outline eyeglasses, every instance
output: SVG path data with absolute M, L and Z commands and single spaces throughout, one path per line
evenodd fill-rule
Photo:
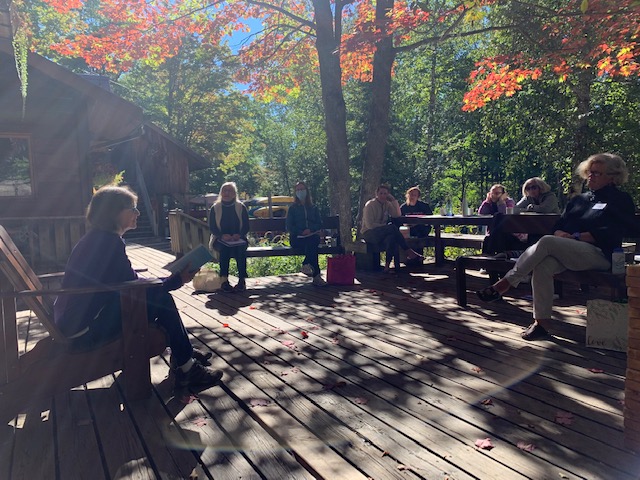
M 530 185 L 525 186 L 525 191 L 534 190 L 535 190 L 539 189 L 539 186 L 534 184 Z
M 607 173 L 595 171 L 589 171 L 588 174 L 590 176 L 599 177 L 606 174 Z
M 138 208 L 136 207 L 131 207 L 130 210 L 135 213 L 135 214 L 140 215 L 140 212 Z

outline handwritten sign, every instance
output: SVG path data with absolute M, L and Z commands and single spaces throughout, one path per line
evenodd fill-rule
M 586 347 L 595 348 L 626 352 L 628 341 L 628 305 L 604 300 L 588 300 L 587 308 Z

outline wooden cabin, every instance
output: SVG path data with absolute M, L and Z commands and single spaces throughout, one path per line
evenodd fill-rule
M 141 223 L 142 234 L 148 236 L 165 236 L 166 200 L 171 197 L 181 203 L 188 193 L 190 170 L 207 168 L 208 162 L 154 125 L 144 121 L 142 109 L 114 94 L 102 86 L 36 54 L 28 55 L 28 91 L 24 110 L 10 39 L 0 38 L 0 220 L 36 269 L 43 271 L 63 266 L 74 244 L 84 232 L 84 212 L 93 192 L 95 182 L 106 173 L 124 171 L 125 182 L 131 185 L 140 197 L 140 208 L 146 221 Z M 0 30 L 0 37 L 6 34 L 5 28 Z

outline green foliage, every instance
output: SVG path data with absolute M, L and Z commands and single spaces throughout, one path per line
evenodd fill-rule
M 247 262 L 247 273 L 250 278 L 255 278 L 276 275 L 286 275 L 300 272 L 302 266 L 303 256 L 277 256 L 275 257 L 253 258 L 249 258 Z M 319 255 L 319 265 L 322 270 L 326 269 L 327 263 L 327 255 Z M 238 272 L 237 265 L 232 258 L 229 271 L 230 275 L 237 276 Z M 204 268 L 213 269 L 219 273 L 219 264 L 208 263 Z

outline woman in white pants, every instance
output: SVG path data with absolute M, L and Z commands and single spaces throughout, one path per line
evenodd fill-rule
M 627 181 L 628 171 L 625 162 L 618 156 L 607 152 L 590 156 L 577 167 L 577 174 L 586 180 L 589 191 L 571 199 L 557 224 L 553 235 L 544 236 L 519 257 L 513 269 L 497 282 L 483 290 L 476 292 L 482 301 L 496 301 L 512 287 L 516 286 L 531 274 L 533 297 L 533 323 L 521 334 L 524 340 L 537 340 L 547 338 L 551 319 L 553 299 L 553 276 L 565 270 L 583 271 L 588 270 L 607 270 L 611 268 L 611 255 L 614 249 L 621 246 L 623 235 L 633 226 L 635 209 L 631 196 L 616 188 Z

